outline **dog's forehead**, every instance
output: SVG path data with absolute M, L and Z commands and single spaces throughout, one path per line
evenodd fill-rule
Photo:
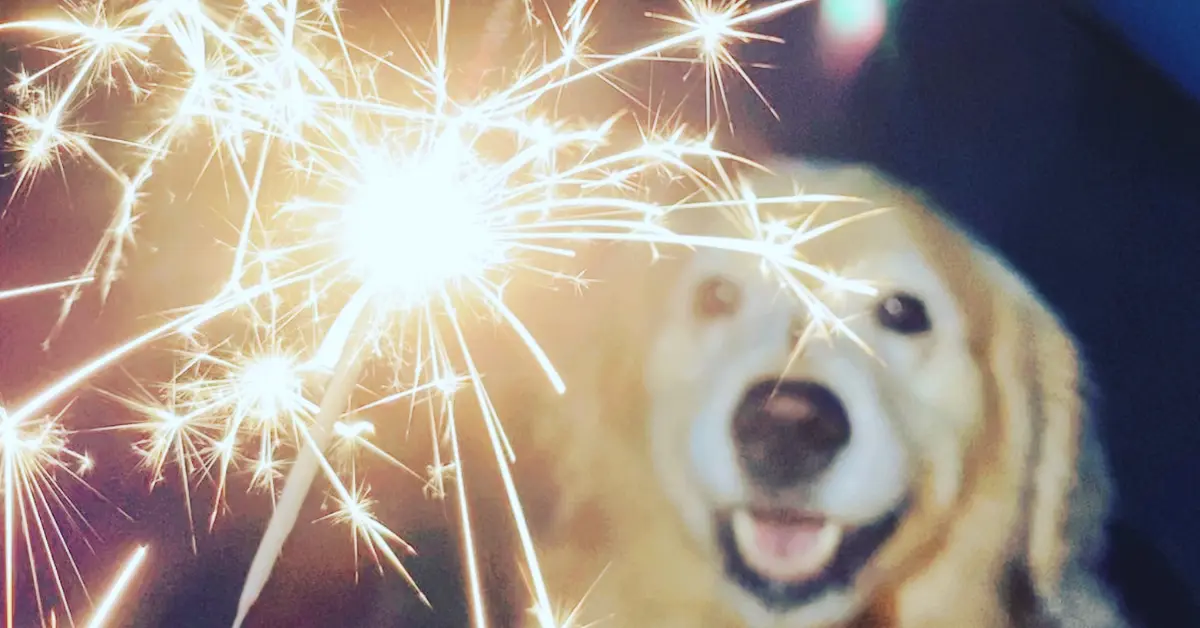
M 753 246 L 751 252 L 726 250 L 721 247 L 701 247 L 696 250 L 689 266 L 693 276 L 721 275 L 745 281 L 769 275 L 765 270 L 772 265 L 772 256 L 784 254 L 807 266 L 848 278 L 876 282 L 915 281 L 919 283 L 939 282 L 941 262 L 937 246 L 931 246 L 929 234 L 919 230 L 923 209 L 911 206 L 886 206 L 865 201 L 806 206 L 802 203 L 780 208 L 778 213 L 762 212 L 761 217 L 768 223 L 776 221 L 792 234 L 793 242 L 784 247 L 777 241 Z M 735 224 L 728 222 L 710 230 L 711 235 L 733 235 Z
M 817 167 L 808 162 L 783 161 L 769 165 L 771 171 L 750 176 L 747 181 L 759 199 L 796 199 L 774 207 L 767 205 L 760 211 L 770 220 L 783 221 L 797 233 L 796 255 L 806 262 L 839 274 L 862 275 L 864 279 L 884 281 L 909 280 L 932 283 L 957 263 L 954 258 L 960 251 L 961 237 L 920 198 L 873 169 L 859 166 Z

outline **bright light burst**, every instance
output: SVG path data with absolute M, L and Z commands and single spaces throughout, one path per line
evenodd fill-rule
M 15 609 L 13 584 L 18 554 L 22 545 L 30 566 L 35 589 L 40 589 L 36 565 L 43 560 L 48 565 L 50 579 L 60 600 L 67 596 L 60 567 L 70 570 L 78 578 L 79 572 L 67 547 L 67 539 L 84 520 L 60 480 L 72 480 L 87 487 L 81 476 L 92 467 L 91 457 L 70 448 L 67 441 L 68 431 L 62 427 L 59 416 L 41 416 L 23 420 L 8 414 L 0 406 L 0 491 L 3 495 L 5 581 L 10 584 L 5 591 L 6 625 L 13 626 Z M 39 590 L 37 594 L 40 606 L 42 598 Z
M 375 455 L 428 483 L 428 493 L 441 497 L 450 472 L 467 550 L 469 590 L 477 626 L 485 621 L 453 399 L 467 389 L 479 406 L 517 526 L 540 625 L 558 626 L 508 465 L 514 456 L 467 345 L 462 309 L 485 310 L 517 332 L 559 393 L 566 387 L 530 332 L 503 302 L 506 283 L 533 274 L 577 281 L 539 260 L 572 257 L 575 246 L 595 240 L 719 247 L 759 256 L 825 323 L 838 324 L 797 274 L 846 289 L 868 289 L 803 262 L 795 248 L 821 231 L 761 221 L 758 205 L 801 202 L 803 195 L 761 200 L 737 186 L 724 164 L 749 161 L 717 149 L 707 128 L 697 137 L 678 127 L 621 134 L 618 116 L 591 125 L 554 116 L 556 96 L 587 81 L 599 90 L 618 67 L 658 60 L 685 61 L 704 67 L 709 118 L 717 117 L 710 97 L 726 98 L 725 70 L 750 83 L 731 52 L 733 43 L 765 38 L 749 28 L 807 0 L 784 0 L 753 9 L 746 0 L 681 0 L 682 15 L 648 14 L 673 26 L 666 38 L 631 51 L 603 55 L 588 50 L 594 2 L 573 0 L 562 19 L 539 17 L 529 1 L 498 0 L 482 40 L 476 59 L 493 64 L 503 38 L 520 27 L 545 36 L 532 50 L 554 50 L 496 88 L 460 98 L 451 86 L 454 75 L 481 76 L 483 68 L 450 68 L 450 1 L 436 0 L 436 40 L 429 50 L 409 42 L 413 62 L 401 63 L 401 53 L 363 49 L 348 38 L 335 0 L 141 0 L 124 6 L 95 0 L 64 4 L 58 13 L 0 24 L 0 34 L 31 33 L 55 59 L 37 71 L 20 70 L 11 89 L 17 105 L 6 113 L 18 193 L 67 160 L 82 160 L 107 174 L 119 189 L 108 226 L 78 279 L 28 290 L 68 289 L 56 332 L 93 278 L 103 299 L 122 270 L 140 215 L 157 211 L 151 184 L 185 150 L 208 149 L 207 167 L 235 191 L 238 231 L 225 288 L 196 307 L 88 362 L 0 416 L 7 542 L 21 531 L 34 561 L 31 520 L 48 555 L 47 529 L 65 541 L 47 506 L 70 504 L 52 477 L 86 459 L 65 447 L 66 431 L 45 413 L 88 378 L 151 343 L 173 338 L 182 345 L 180 367 L 167 382 L 128 394 L 104 393 L 141 418 L 117 429 L 135 431 L 152 487 L 176 471 L 191 520 L 191 483 L 208 479 L 218 487 L 208 523 L 219 515 L 232 471 L 249 469 L 251 488 L 266 489 L 277 506 L 239 602 L 239 623 L 260 592 L 317 473 L 328 479 L 338 509 L 327 518 L 347 524 L 371 556 L 408 576 L 399 557 L 411 549 L 374 515 L 355 457 Z M 399 401 L 428 403 L 449 446 L 448 459 L 435 441 L 428 478 L 415 473 L 369 440 L 373 427 L 363 413 Z M 683 237 L 664 227 L 666 213 L 715 205 L 744 209 L 748 238 Z M 137 105 L 124 128 L 141 128 L 131 139 L 88 131 L 87 104 L 123 95 Z M 348 407 L 367 361 L 391 364 L 395 390 L 364 407 Z M 663 172 L 715 200 L 661 207 L 645 189 Z M 249 334 L 214 341 L 206 325 L 217 318 L 241 321 Z M 6 554 L 8 626 L 14 624 L 12 542 Z

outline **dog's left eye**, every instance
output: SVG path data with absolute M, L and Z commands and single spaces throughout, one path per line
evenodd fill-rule
M 706 279 L 698 285 L 695 294 L 694 309 L 697 317 L 701 319 L 712 319 L 732 315 L 739 307 L 741 294 L 739 286 L 734 282 L 722 277 L 714 276 Z
M 916 297 L 906 293 L 897 293 L 889 296 L 879 303 L 876 313 L 877 319 L 882 326 L 894 332 L 906 335 L 914 335 L 926 332 L 932 328 L 924 303 Z

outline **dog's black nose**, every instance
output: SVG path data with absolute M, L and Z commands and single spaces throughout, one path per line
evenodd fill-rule
M 825 386 L 809 381 L 786 380 L 762 382 L 752 387 L 745 395 L 734 417 L 732 427 L 734 440 L 744 468 L 753 480 L 766 488 L 781 489 L 811 478 L 825 469 L 849 440 L 850 426 L 846 411 L 837 396 Z

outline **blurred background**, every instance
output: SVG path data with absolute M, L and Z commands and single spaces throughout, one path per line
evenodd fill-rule
M 1146 626 L 1200 626 L 1194 603 L 1200 586 L 1200 212 L 1200 2 L 1160 0 L 1152 8 L 1136 0 L 815 0 L 756 29 L 783 38 L 786 44 L 751 42 L 737 53 L 780 118 L 776 122 L 746 93 L 732 100 L 771 149 L 788 154 L 868 161 L 922 188 L 1025 273 L 1073 328 L 1092 367 L 1096 410 L 1120 493 L 1107 574 Z M 255 626 L 467 626 L 455 516 L 451 504 L 424 500 L 420 484 L 398 481 L 374 486 L 380 515 L 421 552 L 406 563 L 437 611 L 425 610 L 400 577 L 355 565 L 345 529 L 305 523 L 327 513 L 315 492 L 249 624 Z M 196 554 L 177 486 L 147 492 L 130 464 L 101 464 L 89 481 L 128 514 L 85 494 L 78 499 L 94 528 L 89 549 L 76 552 L 85 581 L 102 582 L 134 543 L 152 542 L 152 560 L 137 583 L 137 611 L 114 625 L 199 627 L 229 625 L 247 566 L 270 511 L 265 499 L 232 493 L 228 511 L 209 532 L 206 512 L 196 516 Z M 220 286 L 225 266 L 170 261 L 200 259 L 235 231 L 216 211 L 210 221 L 188 230 L 170 229 L 169 218 L 147 218 L 148 241 L 106 305 L 86 299 L 49 352 L 40 347 L 58 309 L 53 295 L 0 303 L 0 400 L 19 396 L 80 360 L 158 320 L 147 314 L 190 303 Z M 114 191 L 98 173 L 71 172 L 65 192 L 40 185 L 0 219 L 0 289 L 68 276 L 80 269 L 109 217 L 92 205 Z M 621 49 L 641 35 L 631 20 L 645 11 L 677 12 L 674 1 L 648 0 L 611 9 L 617 29 L 598 16 L 600 48 Z M 430 437 L 417 423 L 385 427 L 377 439 L 418 470 L 427 465 Z M 165 351 L 148 351 L 92 382 L 95 387 L 118 387 L 171 366 Z M 395 28 L 364 8 L 365 1 L 342 4 L 359 40 L 395 37 Z M 432 17 L 432 0 L 410 0 L 391 7 L 394 21 L 424 38 Z M 90 427 L 119 423 L 120 407 L 85 397 L 72 410 Z M 487 1 L 457 3 L 453 19 L 476 27 L 486 14 Z M 0 21 L 46 5 L 32 0 L 0 0 Z M 487 555 L 483 560 L 493 579 L 510 574 L 513 556 Z M 96 451 L 128 451 L 128 440 L 100 433 L 91 444 Z M 492 514 L 483 506 L 483 530 L 504 534 L 503 507 Z M 7 72 L 29 61 L 2 45 Z M 500 587 L 495 608 L 524 604 Z M 486 488 L 496 475 L 484 467 L 475 486 Z M 0 193 L 7 198 L 14 179 L 0 179 Z M 213 497 L 201 489 L 193 497 L 201 504 Z

